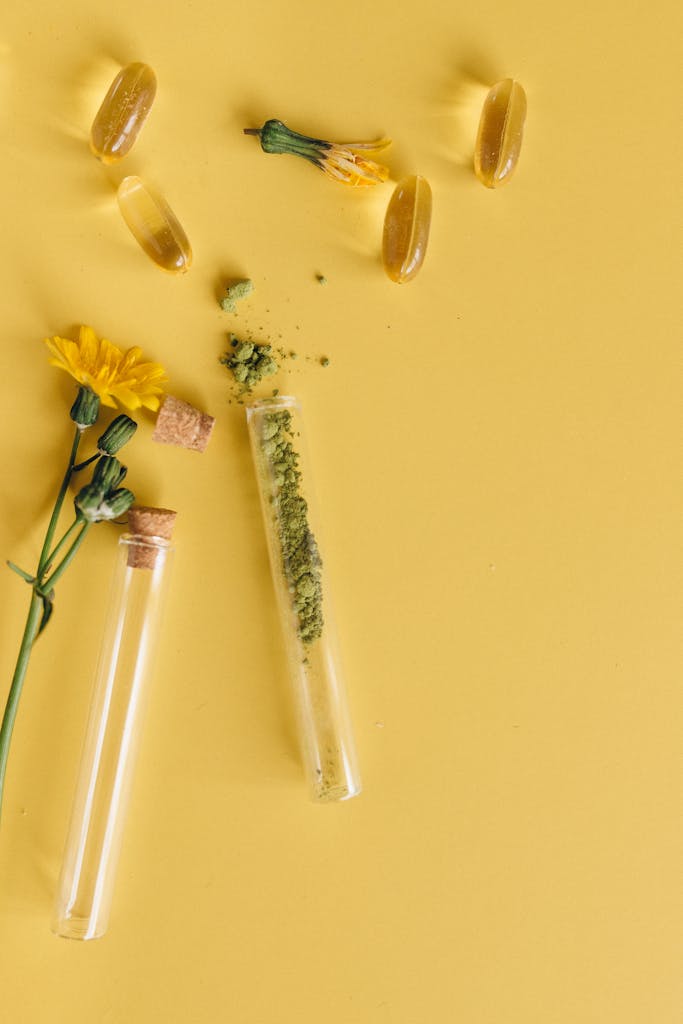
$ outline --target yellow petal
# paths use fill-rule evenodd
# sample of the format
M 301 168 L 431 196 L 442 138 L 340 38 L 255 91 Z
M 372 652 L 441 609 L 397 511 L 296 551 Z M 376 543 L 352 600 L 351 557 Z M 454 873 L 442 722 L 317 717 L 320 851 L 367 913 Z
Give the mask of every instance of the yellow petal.
M 44 340 L 50 353 L 48 361 L 53 365 L 66 371 L 80 383 L 89 387 L 99 396 L 103 405 L 113 408 L 119 403 L 132 411 L 144 406 L 156 410 L 164 390 L 159 385 L 167 380 L 163 367 L 158 363 L 142 361 L 143 353 L 139 347 L 134 346 L 124 352 L 105 338 L 98 340 L 93 329 L 84 324 L 80 329 L 78 343 L 57 336 Z
M 80 360 L 85 366 L 95 367 L 97 363 L 98 347 L 98 340 L 93 329 L 88 326 L 84 325 L 80 327 L 79 336 L 79 347 Z

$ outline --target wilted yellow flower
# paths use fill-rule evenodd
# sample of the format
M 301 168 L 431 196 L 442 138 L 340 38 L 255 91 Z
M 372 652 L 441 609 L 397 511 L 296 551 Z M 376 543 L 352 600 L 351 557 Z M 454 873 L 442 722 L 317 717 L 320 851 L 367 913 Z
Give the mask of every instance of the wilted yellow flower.
M 259 129 L 244 129 L 245 134 L 257 136 L 264 151 L 268 153 L 288 153 L 301 156 L 318 167 L 334 180 L 355 187 L 371 186 L 386 181 L 389 172 L 387 167 L 368 159 L 365 154 L 378 151 L 390 145 L 391 139 L 383 138 L 367 143 L 334 143 L 305 136 L 291 130 L 279 120 L 271 119 Z
M 163 368 L 159 363 L 142 361 L 142 350 L 135 346 L 124 352 L 104 338 L 99 341 L 91 327 L 81 326 L 78 343 L 57 336 L 44 340 L 52 355 L 51 364 L 66 371 L 81 385 L 88 388 L 99 397 L 103 405 L 115 408 L 117 403 L 132 411 L 144 407 L 154 411 L 158 409 L 163 391 L 162 385 L 167 379 Z

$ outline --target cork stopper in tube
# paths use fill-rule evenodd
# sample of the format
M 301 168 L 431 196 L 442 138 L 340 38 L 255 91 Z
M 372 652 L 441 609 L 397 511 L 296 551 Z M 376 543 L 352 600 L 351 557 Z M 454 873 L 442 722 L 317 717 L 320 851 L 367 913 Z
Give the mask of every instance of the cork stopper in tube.
M 127 563 L 130 567 L 139 568 L 155 568 L 159 549 L 154 545 L 154 541 L 160 539 L 170 542 L 177 513 L 168 509 L 144 506 L 132 506 L 128 513 L 129 532 L 135 539 L 139 539 L 140 543 L 129 543 Z M 145 538 L 149 538 L 149 543 L 145 543 Z

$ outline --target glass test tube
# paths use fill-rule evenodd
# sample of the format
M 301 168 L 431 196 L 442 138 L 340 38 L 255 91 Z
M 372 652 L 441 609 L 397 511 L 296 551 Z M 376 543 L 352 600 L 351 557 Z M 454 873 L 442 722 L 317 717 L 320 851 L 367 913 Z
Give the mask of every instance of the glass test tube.
M 294 397 L 283 396 L 250 402 L 246 410 L 253 457 L 261 501 L 271 567 L 285 641 L 297 715 L 304 766 L 313 800 L 329 802 L 348 799 L 360 793 L 361 784 L 345 688 L 340 670 L 328 581 L 318 548 L 319 520 L 313 495 L 300 406 Z
M 135 508 L 129 511 L 130 526 L 141 531 L 120 537 L 102 647 L 100 653 L 54 913 L 53 931 L 60 936 L 85 940 L 101 937 L 108 927 L 115 878 L 149 684 L 151 662 L 156 647 L 173 550 L 169 541 L 175 513 L 168 510 Z

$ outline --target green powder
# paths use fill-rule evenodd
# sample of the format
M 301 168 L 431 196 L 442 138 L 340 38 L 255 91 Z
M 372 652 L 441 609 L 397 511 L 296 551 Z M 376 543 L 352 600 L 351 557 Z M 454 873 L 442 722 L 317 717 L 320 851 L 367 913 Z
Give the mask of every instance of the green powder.
M 251 294 L 254 289 L 253 282 L 249 279 L 245 279 L 237 281 L 226 288 L 226 294 L 220 301 L 221 308 L 225 311 L 231 313 L 236 313 L 236 304 Z
M 233 336 L 231 340 L 232 351 L 226 352 L 220 361 L 230 370 L 242 393 L 249 392 L 264 378 L 275 374 L 279 368 L 278 364 L 273 354 L 273 346 L 266 344 L 259 344 L 247 341 L 240 341 Z
M 291 413 L 285 410 L 264 415 L 261 444 L 262 451 L 273 470 L 276 489 L 273 504 L 282 554 L 283 571 L 297 618 L 299 635 L 304 644 L 308 645 L 321 636 L 324 623 L 322 608 L 322 563 L 317 543 L 308 523 L 308 505 L 301 493 L 300 487 L 302 474 L 298 467 L 299 457 L 292 443 L 293 434 Z

